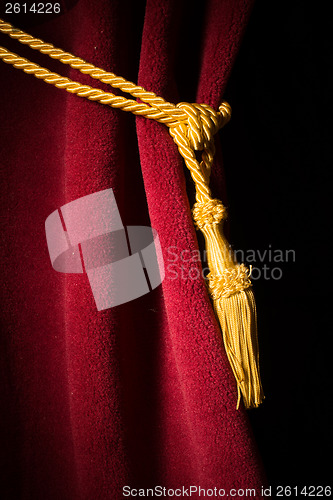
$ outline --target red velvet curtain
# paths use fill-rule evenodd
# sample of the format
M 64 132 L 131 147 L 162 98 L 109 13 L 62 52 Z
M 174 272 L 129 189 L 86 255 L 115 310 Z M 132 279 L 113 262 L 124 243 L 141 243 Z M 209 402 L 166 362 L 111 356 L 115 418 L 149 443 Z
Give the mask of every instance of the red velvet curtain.
M 196 485 L 205 488 L 255 488 L 258 499 L 264 475 L 244 408 L 236 411 L 237 392 L 202 276 L 196 237 L 187 196 L 193 199 L 194 190 L 166 127 L 158 123 L 76 97 L 1 63 L 0 70 L 1 264 L 2 270 L 1 301 L 2 453 L 3 457 L 1 499 L 123 499 L 123 487 L 144 488 L 160 485 L 170 489 Z M 134 2 L 80 0 L 72 9 L 57 18 L 29 27 L 33 34 L 97 65 L 138 83 L 173 102 L 186 101 L 203 102 L 218 108 L 251 8 L 252 0 L 211 0 L 195 3 L 184 0 Z M 136 300 L 98 313 L 86 275 L 58 273 L 51 268 L 43 224 L 50 213 L 74 199 L 112 187 L 125 225 L 152 225 L 159 233 L 167 275 L 161 287 Z M 75 80 L 110 89 L 1 35 L 0 45 Z M 218 154 L 212 179 L 214 196 L 223 196 L 224 189 L 221 159 Z

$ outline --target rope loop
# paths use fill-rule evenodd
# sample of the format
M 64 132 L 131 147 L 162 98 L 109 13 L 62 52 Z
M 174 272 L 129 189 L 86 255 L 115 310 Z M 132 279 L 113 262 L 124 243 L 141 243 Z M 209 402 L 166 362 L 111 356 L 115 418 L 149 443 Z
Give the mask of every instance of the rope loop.
M 231 108 L 229 104 L 225 102 L 221 104 L 218 112 L 206 104 L 202 104 L 182 102 L 176 105 L 176 109 L 181 111 L 182 115 L 179 117 L 174 116 L 175 120 L 168 124 L 170 134 L 178 147 L 179 152 L 183 156 L 186 166 L 190 171 L 196 187 L 196 196 L 197 202 L 206 203 L 211 201 L 211 195 L 209 187 L 209 180 L 215 152 L 214 136 L 229 120 L 231 116 Z M 199 160 L 194 152 L 201 152 L 201 160 Z
M 185 122 L 186 126 L 186 136 L 193 151 L 201 151 L 209 148 L 214 136 L 224 123 L 222 112 L 217 112 L 207 105 L 203 104 L 180 102 L 176 107 L 182 110 L 186 117 L 186 121 L 180 120 L 171 126 L 178 127 Z
M 231 107 L 229 103 L 225 101 L 223 101 L 219 107 L 219 111 L 222 117 L 223 122 L 222 126 L 226 125 L 230 120 L 231 118 L 232 111 Z

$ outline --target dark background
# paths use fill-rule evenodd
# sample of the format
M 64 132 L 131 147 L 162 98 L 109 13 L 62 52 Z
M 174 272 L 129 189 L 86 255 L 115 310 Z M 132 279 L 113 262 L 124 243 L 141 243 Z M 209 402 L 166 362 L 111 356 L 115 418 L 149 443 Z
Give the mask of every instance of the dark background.
M 325 485 L 331 483 L 332 410 L 332 382 L 331 365 L 332 333 L 330 293 L 331 257 L 328 247 L 332 230 L 331 213 L 332 126 L 331 102 L 332 82 L 332 19 L 319 3 L 299 1 L 269 2 L 257 0 L 225 95 L 233 110 L 233 119 L 220 134 L 223 147 L 230 219 L 231 241 L 236 249 L 249 250 L 277 249 L 283 251 L 295 249 L 295 262 L 270 263 L 268 258 L 252 265 L 261 269 L 264 264 L 272 268 L 279 266 L 284 274 L 280 280 L 262 278 L 254 281 L 259 319 L 261 367 L 266 399 L 261 408 L 248 412 L 271 485 Z
M 328 248 L 331 230 L 331 125 L 332 23 L 330 15 L 320 4 L 294 0 L 277 2 L 257 0 L 224 97 L 233 107 L 233 119 L 220 134 L 223 149 L 230 224 L 230 238 L 235 249 L 256 252 L 295 250 L 295 258 L 285 262 L 271 262 L 267 255 L 263 262 L 250 263 L 261 270 L 265 264 L 268 268 L 266 277 L 254 280 L 258 312 L 262 377 L 266 398 L 261 407 L 248 413 L 271 485 L 328 485 L 331 479 L 332 415 L 331 362 L 332 344 L 331 306 L 329 302 L 331 271 L 331 257 Z M 8 20 L 23 28 L 42 21 L 33 16 L 13 19 L 7 16 Z M 180 72 L 194 71 L 198 61 L 183 60 Z M 270 273 L 275 266 L 281 268 L 282 279 L 273 279 Z M 190 1 L 187 15 L 195 24 L 196 14 Z M 144 0 L 136 4 L 139 19 L 143 19 Z M 180 89 L 180 94 L 189 95 L 196 87 L 193 80 L 192 88 Z M 63 11 L 72 6 L 74 2 L 61 2 Z M 201 43 L 190 37 L 190 44 Z M 138 24 L 138 34 L 143 27 Z

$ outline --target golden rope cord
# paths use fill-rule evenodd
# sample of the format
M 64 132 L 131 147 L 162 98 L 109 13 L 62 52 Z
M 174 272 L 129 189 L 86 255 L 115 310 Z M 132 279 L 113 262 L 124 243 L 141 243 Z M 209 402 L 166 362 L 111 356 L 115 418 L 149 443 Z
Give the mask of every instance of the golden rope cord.
M 141 100 L 140 102 L 97 89 L 88 85 L 84 85 L 50 71 L 15 54 L 0 46 L 0 59 L 9 64 L 48 83 L 85 98 L 95 101 L 163 123 L 169 127 L 172 136 L 191 173 L 197 189 L 197 201 L 204 201 L 212 198 L 208 186 L 211 166 L 213 161 L 214 151 L 213 137 L 216 132 L 227 123 L 231 115 L 230 106 L 226 103 L 222 103 L 218 113 L 207 105 L 183 103 L 175 105 L 131 82 L 110 72 L 105 71 L 71 54 L 15 28 L 11 24 L 0 19 L 0 32 L 4 33 L 21 43 L 50 57 L 70 66 L 75 69 L 136 98 Z M 194 151 L 202 151 L 202 161 L 198 163 Z
M 185 118 L 184 113 L 180 112 L 173 104 L 167 102 L 162 98 L 157 96 L 152 92 L 148 92 L 141 87 L 120 77 L 96 67 L 77 57 L 72 54 L 56 48 L 51 44 L 45 42 L 11 26 L 10 24 L 0 20 L 0 31 L 7 34 L 21 43 L 27 45 L 31 48 L 48 55 L 52 58 L 60 60 L 62 63 L 70 65 L 72 68 L 77 69 L 83 73 L 88 74 L 92 77 L 130 94 L 134 97 L 140 98 L 144 102 L 149 103 L 153 106 L 159 108 L 165 112 L 174 115 L 178 115 L 180 119 Z

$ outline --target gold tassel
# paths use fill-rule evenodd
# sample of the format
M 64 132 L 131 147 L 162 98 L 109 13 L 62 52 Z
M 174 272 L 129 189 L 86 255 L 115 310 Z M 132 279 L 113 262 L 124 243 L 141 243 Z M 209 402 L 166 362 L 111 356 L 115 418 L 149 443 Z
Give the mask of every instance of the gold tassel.
M 238 264 L 235 260 L 228 243 L 223 233 L 222 222 L 226 217 L 226 209 L 220 201 L 215 199 L 209 199 L 204 202 L 196 202 L 193 208 L 193 217 L 197 227 L 202 231 L 205 239 L 208 264 L 210 271 L 207 277 L 208 281 L 208 287 L 214 306 L 215 311 L 220 323 L 226 352 L 238 385 L 238 393 L 237 410 L 239 406 L 241 393 L 242 394 L 245 407 L 250 408 L 257 407 L 264 398 L 259 369 L 259 357 L 257 329 L 256 307 L 250 279 L 250 270 L 246 268 L 244 264 Z

